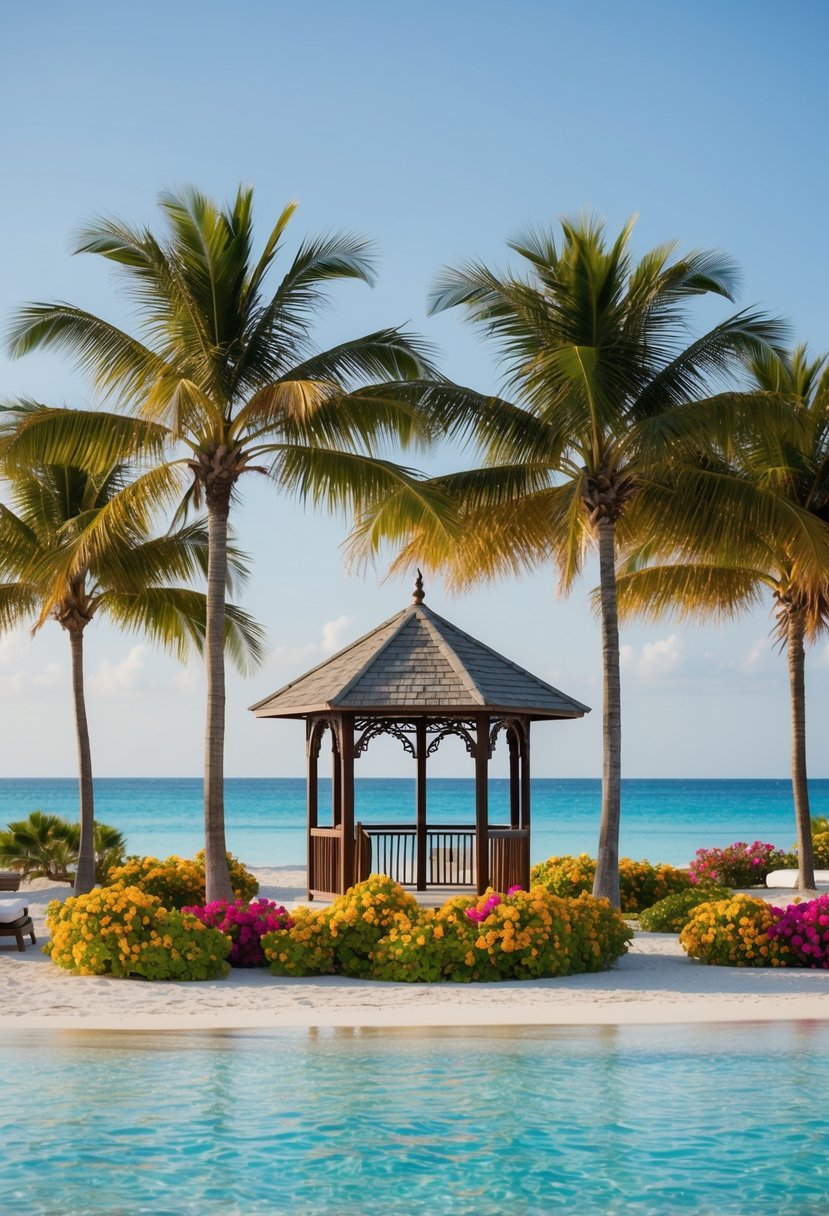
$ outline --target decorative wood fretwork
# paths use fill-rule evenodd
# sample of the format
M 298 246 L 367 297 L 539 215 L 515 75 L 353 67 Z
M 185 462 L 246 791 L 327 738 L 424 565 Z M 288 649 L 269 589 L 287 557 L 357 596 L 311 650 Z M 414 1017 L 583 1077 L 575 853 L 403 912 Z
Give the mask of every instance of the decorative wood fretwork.
M 524 721 L 520 718 L 510 717 L 497 719 L 493 721 L 489 737 L 489 754 L 491 758 L 494 752 L 498 735 L 502 730 L 506 732 L 511 748 L 517 744 L 519 750 L 519 754 L 523 754 L 527 734 Z
M 326 730 L 330 728 L 332 740 L 332 751 L 337 755 L 339 750 L 338 734 L 335 723 L 327 719 L 320 718 L 313 722 L 308 739 L 308 754 L 313 759 L 318 759 L 320 755 L 322 740 Z
M 389 735 L 399 740 L 405 749 L 414 758 L 416 751 L 414 744 L 407 731 L 411 731 L 411 726 L 407 723 L 381 719 L 377 719 L 369 722 L 365 727 L 355 745 L 354 751 L 355 759 L 359 757 L 367 748 L 371 740 L 382 735 Z M 362 724 L 358 723 L 358 728 Z
M 474 737 L 465 723 L 459 721 L 443 720 L 436 720 L 430 724 L 430 730 L 433 736 L 427 748 L 427 757 L 436 753 L 443 739 L 451 735 L 457 736 L 462 739 L 469 755 L 475 756 L 477 745 Z

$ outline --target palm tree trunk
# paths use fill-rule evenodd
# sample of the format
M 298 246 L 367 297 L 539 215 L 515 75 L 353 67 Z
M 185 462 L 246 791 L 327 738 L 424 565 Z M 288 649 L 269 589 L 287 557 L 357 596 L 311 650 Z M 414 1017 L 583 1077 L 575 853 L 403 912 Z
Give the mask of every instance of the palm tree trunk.
M 615 555 L 615 524 L 609 519 L 599 519 L 598 526 L 603 674 L 603 771 L 601 819 L 597 863 L 593 889 L 594 896 L 608 898 L 615 908 L 620 906 L 619 869 L 619 851 L 621 784 L 621 693 Z
M 80 828 L 80 840 L 74 888 L 74 895 L 87 894 L 95 885 L 94 821 L 94 799 L 91 752 L 85 702 L 83 658 L 83 629 L 71 629 L 69 633 L 71 652 L 73 700 L 75 716 L 79 774 Z
M 206 902 L 233 898 L 226 853 L 224 813 L 225 672 L 224 665 L 225 593 L 227 568 L 228 506 L 222 503 L 217 505 L 208 503 L 208 574 L 205 648 L 207 695 L 204 790 Z
M 798 874 L 797 885 L 799 889 L 815 890 L 814 863 L 806 759 L 805 684 L 805 651 L 804 644 L 805 622 L 802 610 L 789 610 L 787 622 L 787 653 L 789 672 L 791 711 L 791 750 L 792 782 L 797 830 Z

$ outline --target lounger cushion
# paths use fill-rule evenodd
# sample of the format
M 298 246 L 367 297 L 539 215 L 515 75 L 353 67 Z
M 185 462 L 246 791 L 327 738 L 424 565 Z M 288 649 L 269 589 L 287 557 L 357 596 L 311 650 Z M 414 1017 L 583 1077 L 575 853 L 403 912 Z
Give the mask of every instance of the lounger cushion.
M 795 869 L 773 871 L 766 876 L 766 888 L 795 888 L 799 872 Z M 815 870 L 815 884 L 820 888 L 829 884 L 829 870 Z
M 0 899 L 0 924 L 12 923 L 22 916 L 28 904 L 28 899 Z

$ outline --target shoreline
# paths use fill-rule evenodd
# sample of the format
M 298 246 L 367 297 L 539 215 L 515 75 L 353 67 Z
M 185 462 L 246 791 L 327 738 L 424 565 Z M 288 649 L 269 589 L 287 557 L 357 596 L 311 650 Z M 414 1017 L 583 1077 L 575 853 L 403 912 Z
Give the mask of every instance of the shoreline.
M 27 896 L 39 943 L 21 954 L 4 943 L 0 951 L 0 1032 L 77 1031 L 258 1030 L 300 1028 L 365 1028 L 415 1029 L 475 1027 L 556 1027 L 744 1023 L 759 1024 L 783 1021 L 829 1021 L 829 970 L 712 967 L 687 959 L 674 936 L 637 932 L 631 950 L 612 970 L 579 976 L 486 984 L 405 985 L 337 976 L 296 978 L 274 977 L 263 969 L 235 969 L 222 980 L 182 983 L 74 976 L 55 967 L 39 948 L 45 939 L 45 910 L 49 899 L 68 896 L 70 889 L 41 880 L 21 886 L 20 897 Z M 285 903 L 304 902 L 304 867 L 254 867 L 264 897 Z M 787 893 L 768 891 L 764 897 L 783 902 Z

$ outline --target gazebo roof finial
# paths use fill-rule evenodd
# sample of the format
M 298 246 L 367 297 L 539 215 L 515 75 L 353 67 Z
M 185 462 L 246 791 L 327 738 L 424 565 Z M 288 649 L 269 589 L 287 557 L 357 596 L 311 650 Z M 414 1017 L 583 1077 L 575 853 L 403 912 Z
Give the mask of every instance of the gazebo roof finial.
M 423 578 L 421 570 L 417 568 L 417 576 L 414 588 L 412 602 L 419 605 L 423 603 L 425 596 L 423 585 Z

